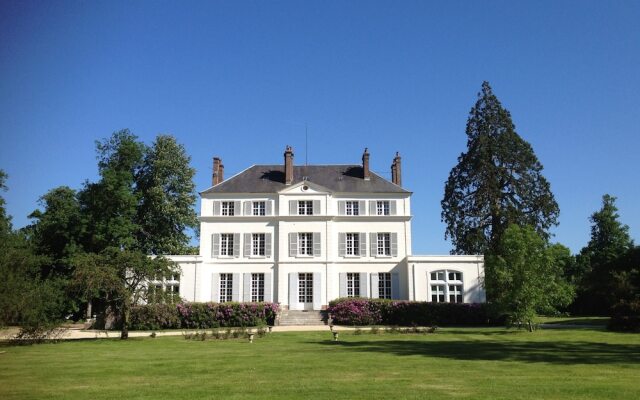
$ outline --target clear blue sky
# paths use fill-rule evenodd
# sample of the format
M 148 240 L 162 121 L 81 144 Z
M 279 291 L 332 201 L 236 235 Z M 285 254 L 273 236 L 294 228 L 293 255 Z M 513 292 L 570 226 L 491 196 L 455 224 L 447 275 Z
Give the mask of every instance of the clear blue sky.
M 446 253 L 450 250 L 439 215 L 445 179 L 466 145 L 465 122 L 483 80 L 488 80 L 502 103 L 512 114 L 518 133 L 532 144 L 562 210 L 554 239 L 577 251 L 589 240 L 589 215 L 599 207 L 604 192 L 617 196 L 621 217 L 637 240 L 640 229 L 640 123 L 640 1 L 431 2 L 423 1 L 162 2 L 4 1 L 0 3 L 0 167 L 9 173 L 9 192 L 4 194 L 16 227 L 24 226 L 40 195 L 61 184 L 79 188 L 85 179 L 96 180 L 95 140 L 127 127 L 149 144 L 158 133 L 172 133 L 184 144 L 197 171 L 196 182 L 199 191 L 210 185 L 211 156 L 222 156 L 226 177 L 256 163 L 280 163 L 286 143 L 294 146 L 296 163 L 304 163 L 304 124 L 309 126 L 309 163 L 359 163 L 364 146 L 370 148 L 372 169 L 387 174 L 395 150 L 403 156 L 403 185 L 413 192 L 413 254 Z

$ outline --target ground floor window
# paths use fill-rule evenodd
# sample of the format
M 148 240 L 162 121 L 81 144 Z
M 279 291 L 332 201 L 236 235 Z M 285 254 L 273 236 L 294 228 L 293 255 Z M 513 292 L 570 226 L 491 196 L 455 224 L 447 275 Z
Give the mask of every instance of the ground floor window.
M 463 279 L 462 272 L 450 270 L 440 270 L 438 271 L 434 271 L 429 274 L 430 281 L 431 297 L 431 302 L 438 302 L 463 303 Z
M 379 295 L 378 297 L 382 299 L 392 299 L 391 279 L 391 273 L 379 273 L 379 281 L 378 285 Z
M 220 273 L 220 290 L 219 301 L 220 303 L 227 302 L 231 302 L 233 299 L 233 274 L 229 273 Z
M 431 285 L 431 301 L 434 302 L 445 302 L 444 285 Z
M 299 283 L 299 291 L 298 295 L 299 299 L 298 298 L 299 303 L 313 303 L 313 273 L 298 273 Z
M 263 273 L 251 273 L 251 302 L 264 302 L 264 295 L 265 277 Z
M 360 273 L 347 273 L 347 297 L 360 297 Z

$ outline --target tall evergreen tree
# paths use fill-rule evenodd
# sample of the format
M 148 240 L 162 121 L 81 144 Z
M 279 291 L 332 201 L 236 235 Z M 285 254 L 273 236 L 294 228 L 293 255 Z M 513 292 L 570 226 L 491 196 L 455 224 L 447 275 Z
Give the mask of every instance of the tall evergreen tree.
M 479 254 L 496 252 L 502 234 L 510 224 L 531 226 L 545 239 L 549 238 L 548 228 L 557 224 L 559 209 L 547 181 L 542 174 L 543 167 L 537 158 L 530 144 L 517 134 L 509 113 L 493 93 L 489 83 L 484 82 L 475 106 L 471 109 L 466 128 L 467 140 L 467 151 L 458 156 L 458 163 L 451 171 L 445 186 L 444 197 L 442 201 L 442 219 L 447 226 L 444 238 L 451 238 L 453 245 L 452 254 Z
M 0 194 L 0 241 L 10 233 L 12 229 L 11 220 L 10 216 L 6 213 L 6 202 Z M 7 192 L 6 180 L 8 176 L 4 170 L 0 169 L 0 192 Z

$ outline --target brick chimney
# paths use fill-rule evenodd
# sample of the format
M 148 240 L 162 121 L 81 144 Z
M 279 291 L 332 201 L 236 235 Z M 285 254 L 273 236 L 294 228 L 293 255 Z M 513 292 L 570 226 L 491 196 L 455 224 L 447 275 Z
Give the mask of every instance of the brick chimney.
M 220 158 L 214 156 L 213 161 L 212 183 L 212 187 L 220 183 L 224 180 L 223 174 L 224 170 L 224 166 L 223 166 Z
M 293 159 L 294 155 L 291 146 L 287 145 L 284 155 L 285 173 L 285 184 L 288 185 L 292 184 L 293 180 Z
M 402 186 L 401 173 L 401 158 L 398 151 L 396 154 L 394 158 L 391 166 L 391 170 L 392 182 L 398 186 Z
M 369 159 L 370 155 L 367 148 L 366 147 L 362 156 L 363 175 L 363 179 L 366 180 L 370 180 L 370 176 Z

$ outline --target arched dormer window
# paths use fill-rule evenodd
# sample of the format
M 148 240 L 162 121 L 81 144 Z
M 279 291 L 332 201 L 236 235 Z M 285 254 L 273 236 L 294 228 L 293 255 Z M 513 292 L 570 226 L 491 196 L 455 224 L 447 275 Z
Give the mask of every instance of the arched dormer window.
M 429 277 L 430 298 L 432 302 L 438 302 L 463 303 L 463 276 L 462 272 L 454 270 L 439 270 L 437 271 L 430 272 Z

